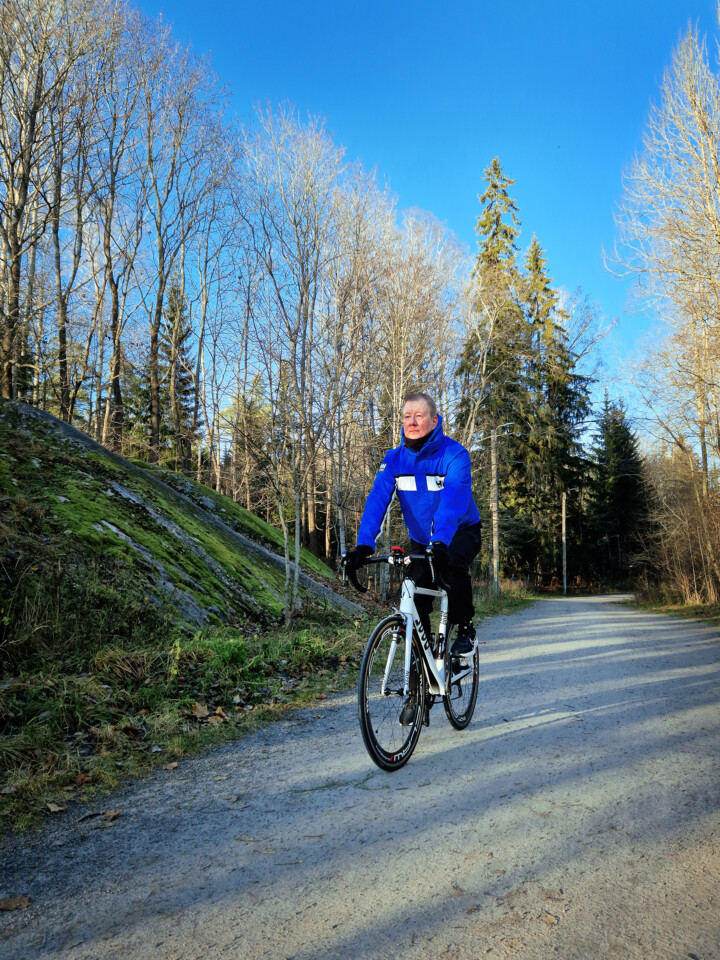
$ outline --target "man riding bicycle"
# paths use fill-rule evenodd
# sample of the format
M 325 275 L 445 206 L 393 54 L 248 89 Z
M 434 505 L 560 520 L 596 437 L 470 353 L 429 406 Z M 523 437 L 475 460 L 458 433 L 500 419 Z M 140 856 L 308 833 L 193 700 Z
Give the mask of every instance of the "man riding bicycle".
M 449 587 L 449 623 L 458 625 L 458 634 L 450 652 L 454 657 L 472 654 L 475 642 L 474 611 L 469 565 L 480 550 L 481 532 L 479 513 L 471 492 L 471 465 L 469 453 L 461 444 L 445 435 L 435 402 L 426 393 L 414 392 L 406 397 L 403 409 L 403 434 L 400 447 L 387 451 L 365 505 L 355 549 L 344 555 L 346 568 L 354 573 L 375 550 L 375 542 L 393 498 L 396 493 L 411 540 L 411 553 L 430 553 L 434 564 Z M 432 597 L 417 595 L 415 603 L 427 633 L 430 637 L 429 616 L 432 607 Z M 432 582 L 428 563 L 413 565 L 412 577 L 418 587 L 429 587 Z

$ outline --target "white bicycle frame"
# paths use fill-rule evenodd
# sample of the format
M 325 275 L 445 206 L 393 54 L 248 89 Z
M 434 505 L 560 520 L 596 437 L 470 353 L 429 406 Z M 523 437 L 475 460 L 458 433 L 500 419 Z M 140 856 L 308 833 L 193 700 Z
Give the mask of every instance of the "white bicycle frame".
M 436 659 L 433 654 L 430 639 L 426 634 L 415 605 L 414 596 L 418 594 L 440 598 L 440 612 L 439 633 L 442 639 L 447 636 L 448 614 L 448 593 L 443 589 L 432 589 L 416 586 L 412 579 L 403 579 L 399 611 L 405 619 L 404 696 L 409 697 L 412 641 L 413 628 L 417 633 L 428 669 L 429 690 L 432 694 L 443 696 L 447 694 L 444 662 L 444 658 Z M 397 640 L 394 639 L 391 644 L 380 693 L 384 696 L 397 649 Z

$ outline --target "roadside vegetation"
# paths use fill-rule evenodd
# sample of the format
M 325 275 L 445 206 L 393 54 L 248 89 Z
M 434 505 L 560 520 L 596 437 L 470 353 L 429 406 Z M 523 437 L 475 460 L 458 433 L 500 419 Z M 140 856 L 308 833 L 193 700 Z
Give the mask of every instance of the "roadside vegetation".
M 64 656 L 52 657 L 42 651 L 13 675 L 2 678 L 0 689 L 0 833 L 37 824 L 46 815 L 64 811 L 71 801 L 95 802 L 100 813 L 113 803 L 107 798 L 124 778 L 140 777 L 160 766 L 171 775 L 183 759 L 221 742 L 236 739 L 294 708 L 307 706 L 356 684 L 364 647 L 375 620 L 386 611 L 372 603 L 364 616 L 351 619 L 311 606 L 291 630 L 259 627 L 243 632 L 228 628 L 208 628 L 189 635 L 185 632 L 146 632 L 124 642 L 78 644 Z M 476 590 L 477 620 L 525 608 L 534 598 L 517 585 L 509 585 L 496 598 L 485 585 Z
M 476 585 L 474 589 L 474 600 L 476 611 L 476 623 L 493 616 L 509 614 L 524 609 L 540 597 L 539 593 L 527 589 L 521 581 L 501 580 L 499 593 L 495 595 L 492 582 L 483 582 Z
M 132 640 L 76 647 L 63 657 L 37 657 L 0 682 L 0 831 L 32 825 L 45 814 L 62 811 L 72 799 L 99 800 L 127 777 L 138 777 L 160 764 L 171 773 L 184 757 L 254 729 L 291 707 L 307 704 L 355 682 L 367 631 L 362 620 L 348 620 L 319 607 L 309 609 L 292 630 L 207 628 L 190 635 L 183 632 L 137 636 Z
M 629 601 L 630 605 L 645 610 L 691 620 L 697 620 L 713 624 L 720 625 L 720 603 L 685 603 L 678 600 L 672 601 L 665 599 L 651 598 L 638 593 L 633 601 Z

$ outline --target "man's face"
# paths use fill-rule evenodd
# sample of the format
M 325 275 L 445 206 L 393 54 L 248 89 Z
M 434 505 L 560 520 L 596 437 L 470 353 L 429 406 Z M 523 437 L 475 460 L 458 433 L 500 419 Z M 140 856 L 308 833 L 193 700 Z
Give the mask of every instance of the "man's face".
M 415 401 L 408 401 L 405 405 L 403 411 L 403 428 L 405 437 L 413 440 L 421 438 L 432 432 L 438 422 L 438 416 L 431 417 L 428 405 L 423 399 Z

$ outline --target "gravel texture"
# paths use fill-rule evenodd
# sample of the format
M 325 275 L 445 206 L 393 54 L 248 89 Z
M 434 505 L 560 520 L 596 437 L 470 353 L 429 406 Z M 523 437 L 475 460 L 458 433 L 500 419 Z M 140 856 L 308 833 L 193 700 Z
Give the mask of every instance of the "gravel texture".
M 482 624 L 481 687 L 475 718 L 466 732 L 453 731 L 438 704 L 408 766 L 391 775 L 372 766 L 361 741 L 354 695 L 339 696 L 148 780 L 127 786 L 99 808 L 72 807 L 34 834 L 10 836 L 0 846 L 0 897 L 30 897 L 29 909 L 0 913 L 0 956 L 7 960 L 42 957 L 69 960 L 229 958 L 319 960 L 342 958 L 563 958 L 567 960 L 720 960 L 720 641 L 713 627 L 632 610 L 607 598 L 542 600 L 523 612 Z M 108 806 L 121 812 L 116 818 L 77 818 Z

